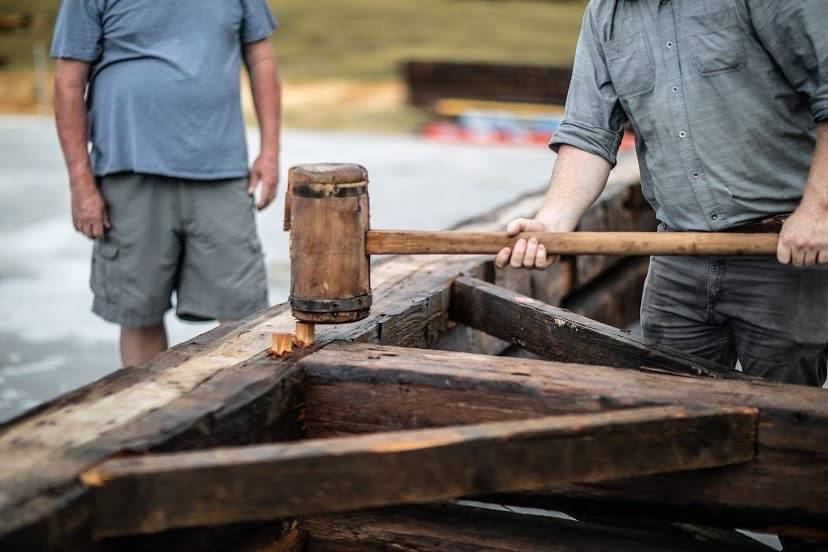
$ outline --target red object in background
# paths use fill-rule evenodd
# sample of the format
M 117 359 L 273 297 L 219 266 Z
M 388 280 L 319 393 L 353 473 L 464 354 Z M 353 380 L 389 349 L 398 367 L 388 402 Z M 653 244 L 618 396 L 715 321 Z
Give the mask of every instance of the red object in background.
M 518 145 L 537 147 L 547 147 L 551 138 L 547 133 L 538 131 L 529 131 L 518 133 L 511 133 L 503 130 L 487 132 L 474 132 L 456 123 L 444 122 L 431 122 L 424 125 L 421 130 L 421 135 L 427 139 L 455 143 Z M 620 146 L 620 151 L 632 150 L 635 146 L 635 134 L 630 130 L 626 130 Z
M 622 151 L 631 150 L 635 148 L 635 135 L 633 131 L 628 128 L 625 132 L 620 145 L 620 150 Z

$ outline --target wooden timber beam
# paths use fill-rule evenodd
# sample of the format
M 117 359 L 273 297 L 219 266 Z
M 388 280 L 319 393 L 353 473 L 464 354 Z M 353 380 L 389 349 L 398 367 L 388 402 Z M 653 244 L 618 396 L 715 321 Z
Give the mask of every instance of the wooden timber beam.
M 95 491 L 94 533 L 99 536 L 150 533 L 174 528 L 292 517 L 312 513 L 337 512 L 378 506 L 425 502 L 471 494 L 541 489 L 558 482 L 607 480 L 630 476 L 708 468 L 748 462 L 755 456 L 756 410 L 748 408 L 718 407 L 684 408 L 667 406 L 535 419 L 367 435 L 289 443 L 115 459 L 86 472 L 81 480 Z
M 692 509 L 705 519 L 696 518 L 696 522 L 725 527 L 763 528 L 786 525 L 823 529 L 828 523 L 828 403 L 825 390 L 790 385 L 663 374 L 596 366 L 342 343 L 328 347 L 299 361 L 308 381 L 306 421 L 309 438 L 315 437 L 500 420 L 653 405 L 713 405 L 758 407 L 760 414 L 756 459 L 749 465 L 598 483 L 553 486 L 551 495 L 565 492 L 604 497 L 644 505 L 654 514 Z
M 368 552 L 386 552 L 390 550 L 428 552 L 535 552 L 539 551 L 558 552 L 606 551 L 619 552 L 730 552 L 756 549 L 718 545 L 708 542 L 703 543 L 686 538 L 637 530 L 613 528 L 589 523 L 450 505 L 429 505 L 400 507 L 312 517 L 303 521 L 301 528 L 307 532 L 307 552 L 341 552 L 357 550 Z
M 622 368 L 649 369 L 674 373 L 737 378 L 741 375 L 691 355 L 658 346 L 632 334 L 554 306 L 549 305 L 504 288 L 474 278 L 460 277 L 453 283 L 448 316 L 453 320 L 519 346 L 547 360 L 599 365 Z

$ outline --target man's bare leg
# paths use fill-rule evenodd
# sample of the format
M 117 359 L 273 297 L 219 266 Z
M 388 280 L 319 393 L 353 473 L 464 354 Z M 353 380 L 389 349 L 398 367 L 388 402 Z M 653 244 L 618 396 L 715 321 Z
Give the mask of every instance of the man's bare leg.
M 138 328 L 121 327 L 120 346 L 122 365 L 126 367 L 135 366 L 144 363 L 168 348 L 166 330 L 163 322 L 153 326 Z

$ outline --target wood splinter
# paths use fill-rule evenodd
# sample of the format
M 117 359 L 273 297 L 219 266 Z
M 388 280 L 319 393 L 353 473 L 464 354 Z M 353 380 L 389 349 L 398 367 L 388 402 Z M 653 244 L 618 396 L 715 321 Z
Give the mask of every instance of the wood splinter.
M 293 350 L 294 346 L 305 348 L 312 346 L 315 342 L 315 325 L 310 323 L 301 322 L 297 322 L 294 334 L 280 333 L 272 333 L 272 346 L 270 352 L 272 356 L 279 358 L 289 355 Z

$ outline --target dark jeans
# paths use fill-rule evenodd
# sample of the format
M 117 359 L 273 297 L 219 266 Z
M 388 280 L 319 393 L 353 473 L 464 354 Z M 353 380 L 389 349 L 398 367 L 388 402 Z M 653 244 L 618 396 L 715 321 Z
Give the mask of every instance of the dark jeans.
M 779 264 L 775 258 L 737 257 L 652 257 L 640 311 L 643 334 L 661 344 L 691 353 L 733 368 L 739 360 L 745 373 L 775 381 L 820 387 L 825 383 L 828 358 L 828 266 L 801 269 Z

